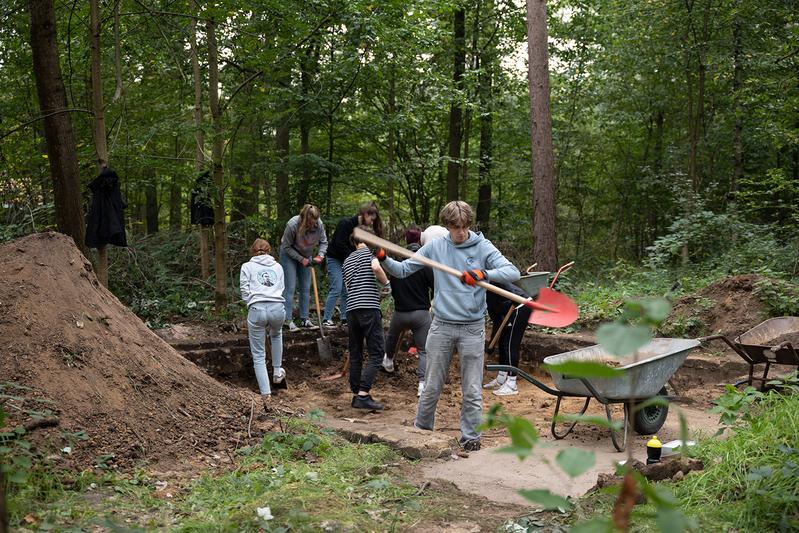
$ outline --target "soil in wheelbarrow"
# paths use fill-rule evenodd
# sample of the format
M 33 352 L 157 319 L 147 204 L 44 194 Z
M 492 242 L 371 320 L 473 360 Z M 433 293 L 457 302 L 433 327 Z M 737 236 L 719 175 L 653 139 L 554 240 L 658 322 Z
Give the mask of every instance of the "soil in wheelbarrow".
M 769 340 L 764 343 L 765 346 L 775 346 L 785 342 L 787 342 L 797 349 L 799 349 L 799 332 L 793 332 L 781 335 L 773 339 Z
M 230 440 L 246 432 L 251 396 L 242 390 L 229 387 L 213 379 L 155 335 L 109 291 L 99 284 L 90 264 L 69 237 L 55 232 L 32 235 L 0 245 L 0 393 L 7 395 L 4 406 L 9 416 L 7 428 L 28 427 L 27 439 L 59 466 L 81 468 L 102 462 L 103 466 L 125 468 L 144 461 L 172 462 L 195 456 L 225 455 L 219 447 L 231 447 Z

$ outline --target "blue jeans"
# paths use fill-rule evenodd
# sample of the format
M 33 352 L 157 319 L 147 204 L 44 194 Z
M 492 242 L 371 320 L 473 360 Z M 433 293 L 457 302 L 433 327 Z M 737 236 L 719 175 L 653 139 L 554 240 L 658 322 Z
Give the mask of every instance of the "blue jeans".
M 480 439 L 480 434 L 476 429 L 482 419 L 482 387 L 485 339 L 485 320 L 465 324 L 445 322 L 434 318 L 430 326 L 426 343 L 427 358 L 425 388 L 419 401 L 415 423 L 418 428 L 430 430 L 434 428 L 436 407 L 448 372 L 453 352 L 457 350 L 460 360 L 460 371 L 462 394 L 461 417 L 461 434 L 460 443 Z
M 282 367 L 282 326 L 285 316 L 283 302 L 259 302 L 249 306 L 247 319 L 250 348 L 252 356 L 254 368 L 261 395 L 271 394 L 270 383 L 266 369 L 265 356 L 265 343 L 266 329 L 269 329 L 271 344 L 272 369 Z
M 333 315 L 337 301 L 340 297 L 341 320 L 346 320 L 347 292 L 343 282 L 343 262 L 331 257 L 327 257 L 327 268 L 329 283 L 330 284 L 329 291 L 325 304 L 323 316 L 324 320 L 332 320 Z
M 293 306 L 294 294 L 298 279 L 299 281 L 299 301 L 300 319 L 309 319 L 310 287 L 311 281 L 309 267 L 304 267 L 300 262 L 296 261 L 286 254 L 281 252 L 280 257 L 280 262 L 284 270 L 285 280 L 285 286 L 283 295 L 285 300 L 285 320 L 293 320 Z

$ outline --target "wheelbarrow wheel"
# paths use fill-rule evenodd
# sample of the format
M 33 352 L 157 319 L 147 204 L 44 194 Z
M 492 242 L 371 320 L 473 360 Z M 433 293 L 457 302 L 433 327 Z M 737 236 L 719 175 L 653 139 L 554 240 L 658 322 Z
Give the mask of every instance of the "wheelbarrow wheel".
M 668 404 L 664 405 L 651 405 L 637 411 L 633 419 L 633 429 L 640 435 L 652 435 L 658 432 L 665 422 L 668 414 Z M 667 396 L 667 391 L 664 386 L 658 394 L 663 397 Z

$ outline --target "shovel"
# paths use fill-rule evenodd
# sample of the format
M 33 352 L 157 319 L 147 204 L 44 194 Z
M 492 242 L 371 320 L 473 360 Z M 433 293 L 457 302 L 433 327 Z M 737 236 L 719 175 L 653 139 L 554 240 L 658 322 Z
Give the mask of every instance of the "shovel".
M 526 299 L 508 291 L 484 281 L 477 281 L 476 284 L 485 289 L 493 292 L 518 304 L 522 304 L 533 309 L 528 323 L 549 327 L 565 327 L 573 323 L 579 317 L 579 311 L 577 306 L 571 299 L 550 288 L 541 288 L 538 297 L 535 301 L 531 298 Z M 399 256 L 406 257 L 430 267 L 457 277 L 461 276 L 462 272 L 456 269 L 410 251 L 372 234 L 356 228 L 353 232 L 353 237 L 370 245 L 380 247 Z
M 329 361 L 332 357 L 332 351 L 329 338 L 325 337 L 324 328 L 322 321 L 316 276 L 314 267 L 310 266 L 313 287 L 317 314 L 319 322 L 321 337 L 316 339 L 317 343 L 319 358 L 324 362 Z

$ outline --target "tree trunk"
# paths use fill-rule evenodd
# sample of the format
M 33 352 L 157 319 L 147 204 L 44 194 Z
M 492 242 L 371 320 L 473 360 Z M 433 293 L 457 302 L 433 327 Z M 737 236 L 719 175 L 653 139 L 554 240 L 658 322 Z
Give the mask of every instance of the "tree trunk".
M 176 178 L 172 177 L 169 188 L 170 197 L 169 204 L 169 225 L 172 230 L 180 231 L 181 227 L 181 217 L 182 193 L 180 185 L 177 183 Z
M 396 146 L 397 142 L 396 129 L 394 123 L 396 116 L 396 85 L 394 64 L 392 63 L 390 67 L 388 94 L 388 138 L 387 155 L 388 177 L 388 207 L 389 211 L 387 235 L 393 235 L 396 227 L 395 181 L 396 167 Z
M 302 205 L 309 202 L 309 192 L 313 175 L 307 156 L 310 152 L 310 145 L 311 115 L 308 107 L 311 99 L 310 95 L 312 78 L 315 60 L 313 46 L 308 46 L 305 50 L 300 61 L 300 67 L 301 95 L 299 115 L 300 137 L 300 152 L 303 157 L 302 177 L 298 187 L 297 204 Z
M 331 209 L 333 186 L 333 174 L 332 165 L 334 154 L 335 139 L 334 124 L 334 114 L 330 113 L 328 117 L 328 151 L 327 158 L 330 165 L 328 165 L 327 178 L 327 193 L 325 207 L 325 212 L 330 213 Z
M 88 250 L 85 245 L 85 225 L 81 197 L 80 178 L 74 134 L 70 114 L 66 112 L 67 106 L 66 94 L 61 72 L 57 45 L 55 8 L 52 0 L 29 0 L 32 56 L 40 110 L 44 117 L 44 130 L 47 143 L 48 158 L 53 181 L 56 225 L 59 231 L 72 237 L 77 247 L 88 257 Z
M 98 173 L 108 166 L 108 157 L 107 142 L 104 118 L 103 89 L 101 71 L 100 18 L 99 13 L 98 0 L 90 0 L 90 46 L 91 68 L 91 95 L 93 118 L 93 134 L 96 156 L 96 164 Z M 108 286 L 108 273 L 107 252 L 104 246 L 98 248 L 97 261 L 97 278 L 103 286 Z
M 221 115 L 219 103 L 218 54 L 214 20 L 209 20 L 206 24 L 209 64 L 209 105 L 211 113 L 213 129 L 212 157 L 214 192 L 214 240 L 215 262 L 215 308 L 218 313 L 227 307 L 226 223 L 225 200 L 225 186 L 222 160 L 224 143 L 224 133 L 221 122 Z
M 197 28 L 196 19 L 191 17 L 190 41 L 191 59 L 193 70 L 194 96 L 194 123 L 195 145 L 195 179 L 204 171 L 204 133 L 202 127 L 202 79 L 200 69 L 197 42 Z M 201 276 L 203 280 L 207 280 L 210 276 L 209 233 L 209 229 L 200 227 L 200 254 Z M 198 7 L 195 2 L 195 8 Z
M 451 104 L 449 122 L 449 157 L 447 167 L 446 183 L 447 201 L 457 200 L 459 196 L 460 163 L 463 122 L 463 109 L 460 100 L 460 92 L 463 88 L 463 75 L 465 67 L 465 12 L 463 8 L 457 8 L 454 14 L 454 73 L 453 77 L 455 89 L 459 91 L 456 101 Z
M 491 197 L 492 193 L 491 176 L 493 161 L 493 74 L 496 63 L 496 52 L 493 40 L 490 40 L 480 52 L 479 59 L 478 89 L 480 116 L 480 134 L 478 180 L 478 195 L 476 219 L 478 226 L 483 233 L 490 234 Z M 489 1 L 486 5 L 486 12 L 493 13 L 493 2 Z
M 276 191 L 277 213 L 278 219 L 282 222 L 287 221 L 292 215 L 293 211 L 289 196 L 289 169 L 288 169 L 290 150 L 290 127 L 288 110 L 290 106 L 286 101 L 280 103 L 278 113 L 278 122 L 275 139 L 277 155 L 279 159 L 279 162 L 276 174 Z M 281 80 L 278 83 L 283 86 L 290 86 L 290 73 L 284 73 Z
M 558 267 L 555 198 L 554 152 L 553 152 L 548 65 L 548 47 L 546 0 L 527 0 L 527 23 L 529 66 L 529 79 L 531 122 L 533 208 L 533 260 L 538 262 L 540 269 L 554 271 Z
M 103 88 L 102 84 L 101 67 L 100 25 L 98 0 L 90 0 L 90 44 L 91 66 L 91 94 L 93 117 L 93 135 L 96 151 L 96 163 L 98 172 L 108 166 L 108 155 L 106 133 L 104 122 Z
M 159 232 L 159 208 L 157 191 L 156 178 L 153 171 L 150 170 L 146 172 L 148 175 L 148 181 L 145 186 L 145 193 L 146 233 L 149 235 Z
M 732 181 L 730 185 L 730 191 L 735 192 L 737 191 L 744 174 L 744 156 L 742 136 L 743 122 L 742 90 L 743 70 L 741 62 L 742 46 L 742 22 L 739 14 L 736 14 L 733 23 L 733 110 L 734 114 L 733 137 L 733 172 Z M 740 9 L 740 1 L 736 4 Z

